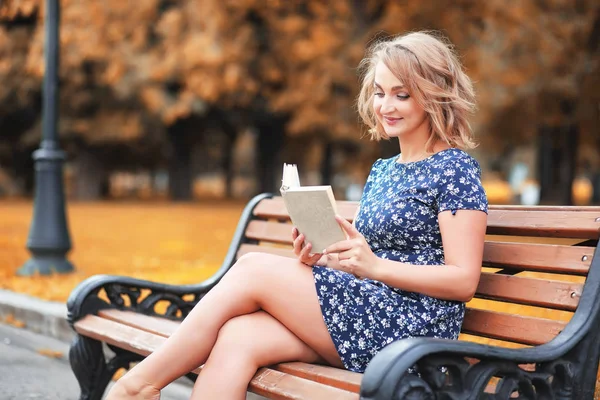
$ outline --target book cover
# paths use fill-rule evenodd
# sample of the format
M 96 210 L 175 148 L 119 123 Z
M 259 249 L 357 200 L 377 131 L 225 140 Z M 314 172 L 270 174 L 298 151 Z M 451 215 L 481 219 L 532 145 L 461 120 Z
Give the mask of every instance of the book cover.
M 335 200 L 331 186 L 327 185 L 319 186 L 301 186 L 296 164 L 284 164 L 282 179 L 281 194 L 293 225 L 297 227 L 298 231 L 304 234 L 307 242 L 312 243 L 312 252 L 317 253 L 334 243 L 346 239 L 344 232 L 335 219 L 337 213 Z

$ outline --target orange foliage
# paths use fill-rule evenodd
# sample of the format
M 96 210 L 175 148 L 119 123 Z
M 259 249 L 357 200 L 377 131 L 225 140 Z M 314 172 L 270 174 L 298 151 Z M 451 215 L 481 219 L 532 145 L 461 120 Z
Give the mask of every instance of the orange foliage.
M 598 54 L 587 48 L 600 5 L 594 0 L 579 1 L 576 8 L 566 1 L 520 2 L 459 0 L 452 2 L 399 2 L 391 0 L 340 1 L 310 0 L 287 1 L 241 0 L 123 1 L 61 0 L 62 135 L 80 135 L 90 140 L 133 140 L 152 133 L 133 118 L 105 119 L 116 111 L 168 125 L 190 115 L 204 115 L 208 105 L 215 104 L 224 109 L 253 109 L 260 98 L 267 110 L 290 115 L 287 134 L 319 133 L 358 140 L 360 130 L 352 106 L 359 85 L 355 69 L 367 43 L 376 35 L 397 33 L 420 29 L 439 29 L 447 34 L 464 57 L 464 63 L 476 83 L 480 109 L 473 124 L 489 147 L 496 142 L 522 141 L 533 136 L 541 119 L 554 124 L 560 122 L 559 100 L 577 98 L 580 105 L 597 104 L 598 82 L 590 78 L 599 68 Z M 31 94 L 38 92 L 43 72 L 43 9 L 41 0 L 5 0 L 0 7 L 0 19 L 8 24 L 0 27 L 0 79 L 8 85 L 0 89 L 0 104 L 16 107 L 35 101 Z M 583 135 L 591 137 L 597 133 L 588 112 L 580 114 Z M 9 30 L 10 22 L 19 18 L 37 18 L 32 23 Z M 38 126 L 31 135 L 40 135 Z M 89 112 L 95 108 L 105 112 Z

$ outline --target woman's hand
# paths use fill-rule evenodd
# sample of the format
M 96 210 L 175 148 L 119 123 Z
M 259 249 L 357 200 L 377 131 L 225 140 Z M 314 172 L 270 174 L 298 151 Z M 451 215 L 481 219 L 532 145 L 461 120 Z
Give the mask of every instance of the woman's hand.
M 324 256 L 338 255 L 338 260 L 334 263 L 327 263 L 327 267 L 338 269 L 352 274 L 359 278 L 367 278 L 376 279 L 379 266 L 379 259 L 371 250 L 363 235 L 350 223 L 340 216 L 336 216 L 337 221 L 345 232 L 347 236 L 347 240 L 338 242 L 330 246 L 322 252 Z
M 292 231 L 293 245 L 293 250 L 299 261 L 311 267 L 316 264 L 321 259 L 322 255 L 319 253 L 315 254 L 311 253 L 312 247 L 312 243 L 305 243 L 305 236 L 299 233 L 298 229 L 295 226 Z

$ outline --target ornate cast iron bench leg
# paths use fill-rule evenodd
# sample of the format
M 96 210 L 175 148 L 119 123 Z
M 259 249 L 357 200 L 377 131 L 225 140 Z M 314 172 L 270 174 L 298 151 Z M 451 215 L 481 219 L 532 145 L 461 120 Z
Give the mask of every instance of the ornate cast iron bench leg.
M 141 360 L 141 357 L 135 354 L 121 350 L 118 350 L 114 357 L 107 361 L 103 348 L 102 343 L 93 339 L 76 334 L 75 338 L 71 346 L 69 353 L 69 358 L 72 369 L 79 383 L 81 391 L 80 400 L 101 400 L 107 386 L 114 375 L 121 368 L 129 368 L 130 363 Z

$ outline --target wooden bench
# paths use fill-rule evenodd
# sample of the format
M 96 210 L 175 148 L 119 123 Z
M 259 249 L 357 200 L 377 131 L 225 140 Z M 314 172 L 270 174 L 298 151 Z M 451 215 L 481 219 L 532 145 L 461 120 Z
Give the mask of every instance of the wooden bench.
M 547 399 L 592 399 L 596 382 L 600 349 L 600 255 L 597 249 L 600 232 L 600 207 L 542 207 L 490 206 L 482 275 L 476 297 L 468 306 L 460 340 L 454 341 L 425 338 L 406 339 L 390 344 L 373 359 L 364 374 L 323 366 L 300 363 L 284 363 L 259 370 L 250 384 L 249 391 L 274 399 L 476 399 Z M 282 200 L 267 193 L 252 199 L 244 210 L 223 265 L 212 278 L 197 285 L 172 286 L 116 276 L 94 276 L 83 282 L 73 292 L 68 300 L 69 320 L 77 334 L 70 351 L 71 366 L 81 386 L 81 399 L 99 400 L 112 376 L 120 368 L 127 368 L 159 347 L 206 292 L 217 283 L 239 256 L 248 252 L 261 251 L 291 256 L 289 221 Z M 355 212 L 357 203 L 340 201 L 338 212 L 350 221 Z M 108 359 L 104 353 L 102 342 L 114 351 L 114 356 Z M 418 365 L 419 375 L 405 373 L 413 365 Z M 187 376 L 193 380 L 198 370 Z

